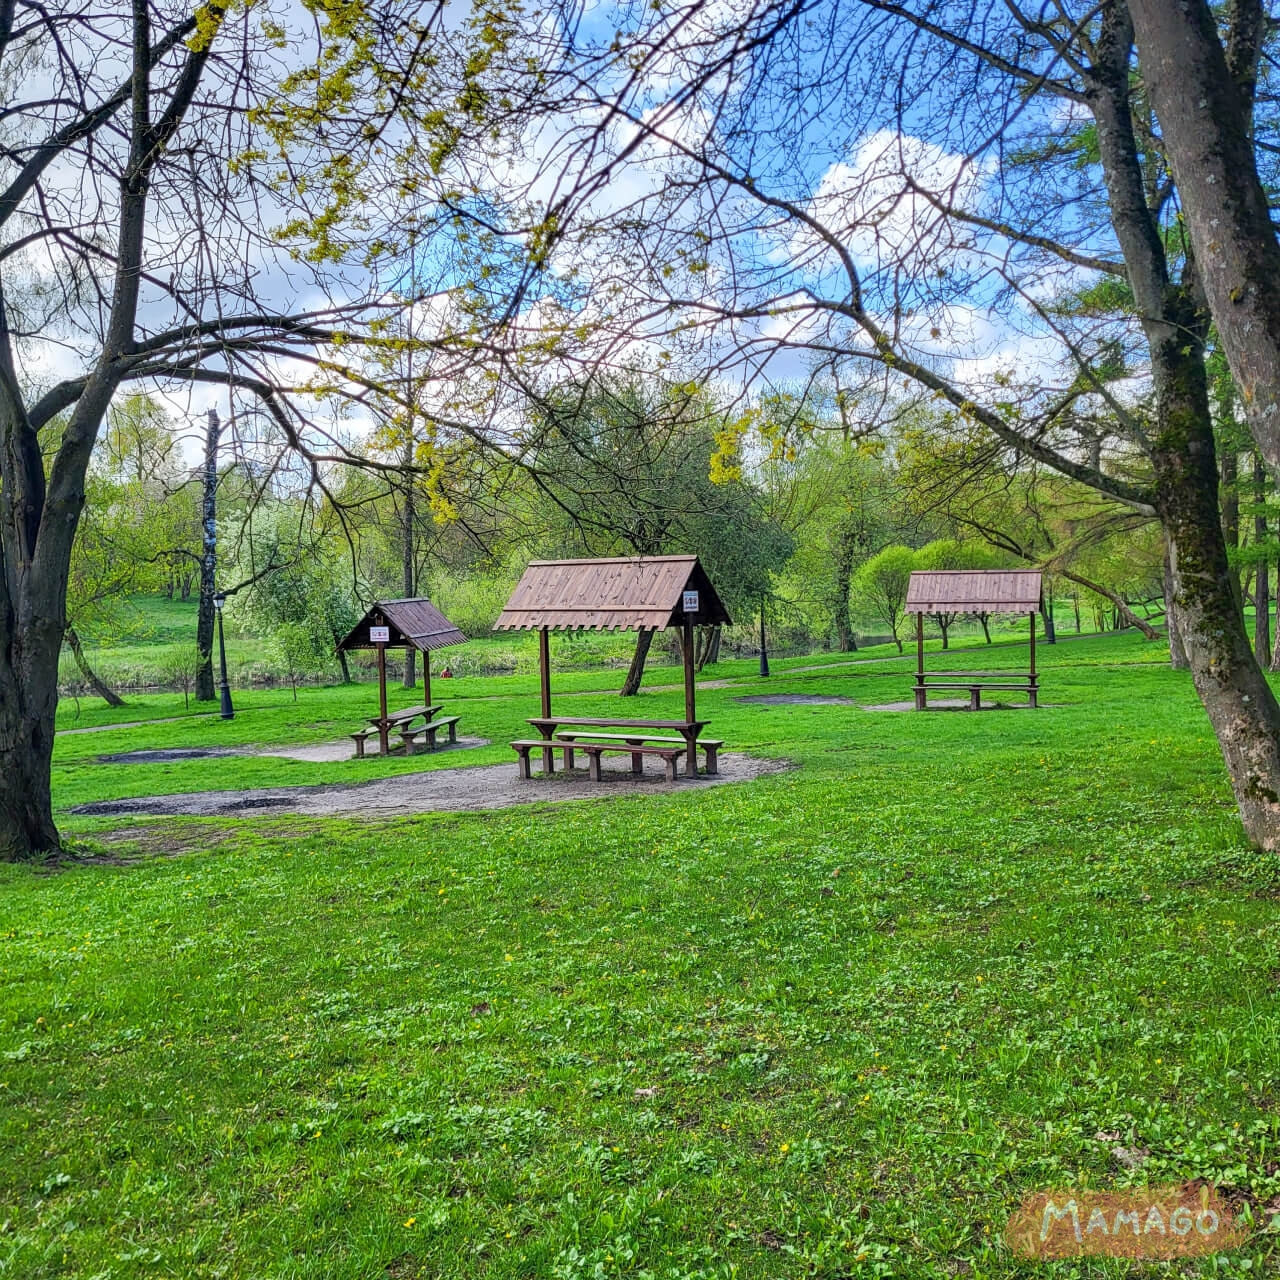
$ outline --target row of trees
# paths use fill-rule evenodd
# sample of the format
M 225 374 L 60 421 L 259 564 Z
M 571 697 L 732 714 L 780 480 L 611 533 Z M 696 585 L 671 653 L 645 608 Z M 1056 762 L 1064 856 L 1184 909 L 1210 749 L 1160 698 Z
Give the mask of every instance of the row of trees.
M 472 634 L 484 634 L 524 563 L 533 557 L 699 553 L 751 643 L 761 607 L 796 640 L 852 650 L 857 628 L 899 635 L 908 574 L 913 568 L 961 568 L 1033 563 L 981 535 L 973 485 L 966 487 L 968 528 L 938 506 L 929 483 L 939 466 L 910 445 L 920 423 L 897 434 L 892 453 L 846 441 L 823 403 L 810 403 L 811 427 L 780 455 L 719 455 L 729 420 L 705 391 L 650 379 L 564 388 L 537 409 L 541 442 L 532 467 L 476 455 L 450 468 L 449 483 L 431 492 L 426 478 L 347 469 L 321 502 L 282 483 L 253 484 L 233 454 L 216 470 L 218 585 L 230 592 L 228 612 L 243 629 L 268 641 L 272 665 L 292 681 L 325 671 L 351 675 L 336 645 L 372 598 L 399 595 L 406 580 L 435 596 Z M 116 699 L 90 669 L 79 634 L 110 643 L 128 626 L 128 596 L 172 584 L 176 566 L 191 582 L 203 567 L 206 468 L 180 461 L 195 449 L 153 403 L 134 397 L 113 416 L 91 472 L 89 503 L 73 562 L 67 639 L 90 689 Z M 1138 532 L 1078 547 L 1058 569 L 1090 571 L 1112 596 L 1159 593 L 1159 562 Z M 652 636 L 641 633 L 622 692 L 637 690 Z M 1033 543 L 1024 512 L 1003 534 L 1004 543 Z M 699 662 L 715 660 L 721 640 L 717 631 L 700 637 Z M 776 396 L 760 408 L 776 417 L 795 410 L 786 397 Z M 196 697 L 210 697 L 198 678 L 210 655 L 194 663 Z M 955 618 L 934 618 L 946 646 Z M 380 451 L 385 441 L 375 435 L 364 447 Z

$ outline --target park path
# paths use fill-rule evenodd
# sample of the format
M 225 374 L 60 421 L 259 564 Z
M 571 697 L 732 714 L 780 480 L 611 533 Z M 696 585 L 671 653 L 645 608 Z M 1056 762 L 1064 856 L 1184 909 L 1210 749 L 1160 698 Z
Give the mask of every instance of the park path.
M 548 777 L 519 778 L 515 764 L 444 768 L 344 785 L 327 784 L 187 793 L 97 802 L 70 809 L 71 813 L 100 816 L 261 816 L 272 813 L 324 816 L 360 815 L 392 817 L 420 813 L 493 809 L 544 802 L 583 800 L 637 792 L 650 794 L 691 790 L 749 780 L 793 767 L 786 761 L 729 753 L 720 756 L 718 775 L 680 776 L 672 783 L 656 770 L 637 777 L 628 771 L 605 770 L 603 782 L 591 782 L 585 770 L 560 771 Z
M 85 726 L 67 729 L 56 729 L 56 736 L 66 736 L 140 727 L 193 720 L 199 718 L 210 718 L 221 714 L 217 712 L 197 713 L 180 716 L 173 716 L 143 720 L 119 722 L 94 726 Z

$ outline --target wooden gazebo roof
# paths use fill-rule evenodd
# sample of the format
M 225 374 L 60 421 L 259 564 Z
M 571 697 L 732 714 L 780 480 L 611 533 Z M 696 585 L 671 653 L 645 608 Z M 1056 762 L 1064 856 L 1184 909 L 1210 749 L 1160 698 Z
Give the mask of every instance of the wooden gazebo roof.
M 392 648 L 409 647 L 425 652 L 467 642 L 467 637 L 426 598 L 416 598 L 375 603 L 337 647 L 342 650 L 376 648 L 369 638 L 370 626 L 388 626 L 390 635 L 387 645 Z
M 928 570 L 912 572 L 905 607 L 905 613 L 1009 613 L 1026 614 L 1040 611 L 1042 595 L 1042 570 Z
M 731 618 L 695 555 L 626 558 L 582 559 L 530 563 L 495 624 L 494 630 L 537 629 L 661 629 L 690 621 L 698 625 L 728 624 Z M 698 592 L 698 609 L 686 614 L 683 604 L 686 591 Z

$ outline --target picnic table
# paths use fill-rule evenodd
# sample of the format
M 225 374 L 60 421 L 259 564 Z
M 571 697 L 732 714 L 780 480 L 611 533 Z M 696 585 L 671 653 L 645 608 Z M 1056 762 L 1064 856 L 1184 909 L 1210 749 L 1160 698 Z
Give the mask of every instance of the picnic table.
M 927 694 L 930 689 L 965 689 L 969 692 L 970 710 L 981 710 L 981 691 L 985 689 L 1018 691 L 1027 693 L 1029 707 L 1036 708 L 1038 703 L 1038 678 L 1037 673 L 953 671 L 918 671 L 915 678 L 914 695 L 916 710 L 927 710 Z
M 530 752 L 541 749 L 544 773 L 552 773 L 554 766 L 554 750 L 562 750 L 565 769 L 573 768 L 576 749 L 588 755 L 590 777 L 601 781 L 600 757 L 604 752 L 630 754 L 633 774 L 641 774 L 644 755 L 656 755 L 664 759 L 669 780 L 675 780 L 679 756 L 686 756 L 686 775 L 697 776 L 697 748 L 704 750 L 707 774 L 718 772 L 717 754 L 723 742 L 699 737 L 707 722 L 682 720 L 638 720 L 603 717 L 533 717 L 528 722 L 542 735 L 537 740 L 513 742 L 512 746 L 518 752 L 521 778 L 531 777 Z
M 389 713 L 386 717 L 376 716 L 369 718 L 370 728 L 350 735 L 355 743 L 357 757 L 363 757 L 365 740 L 375 731 L 378 735 L 381 751 L 384 756 L 390 752 L 389 733 L 393 728 L 400 731 L 406 754 L 411 754 L 417 736 L 425 734 L 430 746 L 434 746 L 434 738 L 439 729 L 448 728 L 451 741 L 456 741 L 456 724 L 458 717 L 435 719 L 444 704 L 415 706 Z M 420 718 L 424 721 L 420 727 L 413 724 Z

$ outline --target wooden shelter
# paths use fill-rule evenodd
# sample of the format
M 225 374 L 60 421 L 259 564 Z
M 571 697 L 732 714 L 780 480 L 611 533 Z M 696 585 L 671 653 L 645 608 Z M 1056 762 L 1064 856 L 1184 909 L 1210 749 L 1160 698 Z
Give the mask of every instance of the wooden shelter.
M 681 628 L 683 647 L 686 723 L 696 724 L 693 626 L 731 623 L 728 613 L 695 555 L 589 559 L 530 562 L 494 626 L 495 630 L 538 630 L 542 718 L 551 718 L 549 631 L 564 629 L 631 630 Z
M 337 647 L 341 650 L 374 649 L 377 654 L 380 712 L 379 737 L 382 754 L 388 753 L 388 720 L 385 653 L 388 648 L 414 648 L 423 653 L 424 694 L 426 704 L 431 702 L 430 654 L 433 650 L 464 643 L 468 638 L 426 598 L 376 602 Z
M 912 572 L 904 612 L 916 615 L 917 665 L 914 694 L 916 710 L 926 710 L 928 688 L 968 688 L 971 708 L 980 709 L 981 688 L 1026 689 L 1031 707 L 1037 706 L 1038 678 L 1036 667 L 1036 614 L 1042 610 L 1042 572 L 1038 570 L 933 570 Z M 1029 617 L 1029 668 L 1027 672 L 990 672 L 924 671 L 924 615 L 941 613 L 983 615 L 996 613 L 1025 614 Z

